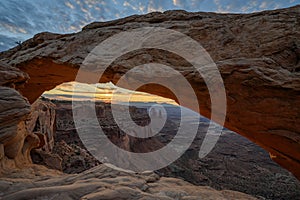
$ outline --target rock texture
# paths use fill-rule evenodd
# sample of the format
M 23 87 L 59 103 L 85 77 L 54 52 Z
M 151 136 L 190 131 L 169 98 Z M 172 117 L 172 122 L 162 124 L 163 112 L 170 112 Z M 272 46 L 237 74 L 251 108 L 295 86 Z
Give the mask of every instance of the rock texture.
M 251 200 L 255 198 L 245 194 L 228 190 L 217 191 L 209 187 L 200 187 L 192 185 L 179 179 L 169 178 L 161 178 L 157 175 L 151 172 L 140 174 L 136 174 L 112 169 L 102 165 L 80 174 L 72 175 L 66 175 L 54 170 L 51 170 L 45 167 L 31 164 L 31 159 L 29 155 L 32 148 L 41 148 L 43 153 L 51 151 L 53 147 L 55 117 L 52 103 L 46 102 L 36 101 L 31 108 L 29 102 L 14 89 L 9 87 L 15 87 L 15 81 L 26 81 L 27 76 L 16 68 L 5 67 L 1 72 L 0 81 L 6 87 L 0 86 L 1 95 L 0 98 L 0 125 L 1 123 L 0 135 L 0 199 L 14 200 L 23 199 L 115 199 L 195 199 L 203 198 L 210 199 L 247 199 Z
M 31 102 L 35 101 L 44 91 L 50 89 L 63 82 L 74 80 L 78 69 L 83 60 L 94 47 L 108 37 L 125 30 L 148 26 L 155 26 L 177 30 L 191 37 L 197 41 L 206 49 L 218 66 L 224 80 L 227 96 L 227 114 L 225 126 L 255 142 L 270 152 L 272 158 L 300 178 L 300 110 L 299 106 L 300 76 L 300 29 L 299 23 L 300 5 L 292 8 L 244 15 L 204 13 L 190 13 L 183 11 L 167 11 L 163 13 L 158 12 L 140 16 L 136 15 L 109 22 L 96 22 L 84 27 L 80 33 L 63 35 L 48 33 L 41 33 L 26 41 L 20 46 L 0 54 L 1 61 L 16 67 L 29 74 L 30 79 L 21 92 Z M 184 75 L 195 89 L 199 100 L 201 113 L 206 117 L 210 117 L 210 98 L 204 82 L 192 69 L 187 63 L 177 56 L 156 50 L 150 51 L 136 51 L 123 56 L 114 62 L 101 81 L 111 80 L 115 82 L 128 70 L 136 65 L 151 62 L 157 62 L 171 65 Z M 152 85 L 139 89 L 166 97 L 175 98 L 167 89 Z M 17 72 L 14 68 L 11 76 Z M 22 81 L 26 75 L 18 78 Z
M 32 133 L 38 135 L 40 140 L 41 140 L 39 147 L 43 150 L 47 152 L 51 152 L 54 146 L 54 140 L 56 125 L 55 105 L 49 102 L 38 100 L 32 104 L 31 108 L 31 112 L 27 119 L 26 120 L 27 130 Z
M 181 200 L 210 199 L 231 200 L 235 199 L 248 200 L 252 200 L 257 199 L 242 193 L 226 190 L 217 191 L 209 187 L 196 186 L 179 179 L 160 177 L 154 173 L 148 172 L 137 174 L 110 168 L 102 165 L 79 174 L 71 175 L 59 175 L 54 171 L 48 170 L 48 176 L 36 176 L 36 173 L 45 173 L 45 169 L 41 167 L 31 171 L 27 170 L 15 172 L 14 176 L 22 176 L 24 179 L 15 179 L 9 176 L 0 180 L 0 198 L 11 200 L 34 199 L 40 200 L 45 199 L 79 199 L 83 200 L 88 199 L 122 199 L 126 200 L 139 199 L 167 200 L 176 199 Z
M 46 102 L 36 101 L 31 108 L 29 102 L 14 89 L 6 87 L 0 87 L 1 94 L 6 95 L 1 97 L 1 102 L 0 111 L 1 115 L 0 144 L 0 149 L 1 153 L 0 160 L 1 167 L 0 172 L 3 173 L 11 168 L 21 168 L 29 166 L 32 164 L 30 153 L 33 148 L 41 149 L 45 152 L 50 152 L 54 144 L 53 136 L 54 132 L 53 127 L 55 127 L 53 104 L 50 104 Z M 52 116 L 48 115 L 52 111 Z
M 4 172 L 7 169 L 14 167 L 23 167 L 23 166 L 31 163 L 30 157 L 28 156 L 31 149 L 35 146 L 39 139 L 34 135 L 26 130 L 25 120 L 30 112 L 30 105 L 26 98 L 25 98 L 18 92 L 14 89 L 17 85 L 22 85 L 28 79 L 28 75 L 16 68 L 13 68 L 3 63 L 0 63 L 0 94 L 1 92 L 0 101 L 0 123 L 1 127 L 0 132 L 0 174 Z
M 288 200 L 293 199 L 297 199 L 300 195 L 300 184 L 296 178 L 271 160 L 268 153 L 258 146 L 245 138 L 235 133 L 228 130 L 224 130 L 215 147 L 205 158 L 201 159 L 198 156 L 199 149 L 209 125 L 209 120 L 201 118 L 197 136 L 192 144 L 188 149 L 180 158 L 170 165 L 154 172 L 162 176 L 185 179 L 184 180 L 195 185 L 208 186 L 218 190 L 232 190 L 242 192 L 259 198 Z M 168 117 L 163 129 L 154 137 L 144 139 L 128 136 L 119 128 L 112 117 L 110 104 L 102 102 L 97 102 L 95 107 L 99 123 L 102 129 L 114 144 L 122 148 L 132 152 L 150 152 L 161 148 L 169 143 L 177 133 L 180 122 L 180 107 L 169 105 L 165 107 Z M 100 163 L 88 154 L 77 133 L 72 114 L 72 103 L 67 101 L 61 101 L 55 100 L 56 115 L 57 123 L 54 153 L 58 154 L 62 159 L 62 170 L 66 173 L 77 173 L 91 168 Z M 133 104 L 131 108 L 131 116 L 135 123 L 144 125 L 149 122 L 147 110 L 154 104 Z M 88 120 L 87 113 L 89 109 L 78 109 L 83 116 Z M 195 123 L 196 120 L 190 119 L 184 123 Z M 40 163 L 52 168 L 54 167 L 48 163 Z M 125 117 L 122 122 L 127 123 L 129 119 Z M 126 135 L 130 142 L 126 144 L 127 140 L 123 139 Z
M 200 43 L 206 49 L 218 66 L 224 80 L 227 96 L 227 114 L 225 126 L 255 142 L 270 152 L 272 158 L 300 179 L 300 132 L 300 110 L 299 106 L 300 74 L 300 5 L 292 8 L 243 15 L 231 14 L 197 13 L 190 13 L 183 11 L 167 11 L 163 13 L 157 12 L 139 16 L 137 15 L 109 22 L 96 22 L 84 27 L 82 31 L 75 34 L 61 35 L 49 33 L 41 33 L 26 41 L 20 46 L 0 54 L 1 61 L 16 67 L 29 74 L 30 78 L 25 88 L 20 91 L 33 103 L 44 91 L 50 89 L 63 82 L 74 80 L 78 69 L 83 60 L 94 47 L 108 37 L 125 30 L 148 26 L 155 26 L 177 30 L 191 37 Z M 184 75 L 195 89 L 200 103 L 201 114 L 210 118 L 210 98 L 204 82 L 197 74 L 190 65 L 179 57 L 169 53 L 154 50 L 150 51 L 136 51 L 123 56 L 114 62 L 101 81 L 116 81 L 128 70 L 136 65 L 151 62 L 157 62 L 172 66 Z M 169 91 L 163 88 L 148 85 L 139 89 L 166 97 L 175 98 Z M 139 75 L 143 80 L 143 71 Z M 18 79 L 23 80 L 22 75 Z
M 73 113 L 77 112 L 87 120 L 90 118 L 89 113 L 92 109 L 83 102 L 81 106 L 73 110 L 71 101 L 64 101 L 52 100 L 55 104 L 56 119 L 56 125 L 55 144 L 52 152 L 47 152 L 39 150 L 35 150 L 32 154 L 34 163 L 38 164 L 42 164 L 53 169 L 59 169 L 66 173 L 78 173 L 95 166 L 99 164 L 100 162 L 89 154 L 86 148 L 83 144 L 77 132 L 74 122 Z M 140 138 L 133 137 L 127 134 L 123 131 L 119 129 L 112 115 L 111 108 L 111 103 L 100 102 L 95 103 L 96 112 L 103 131 L 112 142 L 119 147 L 128 151 L 135 152 L 150 152 L 161 148 L 165 145 L 155 138 L 148 138 L 144 140 Z M 134 122 L 142 126 L 148 124 L 150 120 L 146 108 L 138 108 L 132 105 L 129 109 Z M 59 157 L 63 163 L 53 162 L 46 162 L 48 157 L 52 161 L 55 157 Z M 122 120 L 125 124 L 127 119 L 125 116 Z M 119 105 L 122 110 L 127 106 Z M 48 98 L 43 101 L 49 102 Z M 142 133 L 138 130 L 136 130 L 137 133 Z M 128 160 L 124 160 L 124 162 L 129 162 Z M 37 152 L 40 155 L 36 155 Z M 88 126 L 91 127 L 90 123 Z
M 33 148 L 45 147 L 49 148 L 49 145 L 53 145 L 54 124 L 53 105 L 46 102 L 37 101 L 31 106 L 27 99 L 22 96 L 17 90 L 23 87 L 29 78 L 27 74 L 18 69 L 1 62 L 0 67 L 0 114 L 0 174 L 4 173 L 12 168 L 21 168 L 29 166 L 32 164 L 30 153 Z M 52 110 L 52 116 L 49 114 Z
M 27 100 L 23 97 L 16 91 L 13 89 L 5 87 L 0 87 L 1 94 L 6 95 L 1 97 L 1 102 L 0 111 L 1 115 L 0 122 L 1 126 L 0 135 L 0 163 L 1 167 L 0 172 L 1 172 L 7 168 L 26 165 L 30 163 L 30 157 L 28 156 L 31 149 L 35 146 L 38 141 L 37 137 L 27 131 L 24 120 L 25 120 L 30 111 L 30 106 Z

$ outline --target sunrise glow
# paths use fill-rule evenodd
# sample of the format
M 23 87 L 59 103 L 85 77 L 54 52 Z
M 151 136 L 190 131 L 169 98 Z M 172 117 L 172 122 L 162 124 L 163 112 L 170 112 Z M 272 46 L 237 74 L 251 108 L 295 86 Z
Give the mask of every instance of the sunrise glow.
M 83 101 L 85 100 L 100 101 L 108 103 L 114 102 L 115 103 L 119 103 L 128 102 L 128 98 L 130 102 L 155 103 L 163 103 L 175 105 L 178 105 L 174 100 L 147 93 L 134 91 L 129 90 L 115 86 L 112 82 L 105 83 L 89 84 L 74 82 L 67 82 L 69 83 L 64 83 L 60 85 L 49 91 L 44 92 L 42 96 L 46 98 L 51 99 L 70 101 Z

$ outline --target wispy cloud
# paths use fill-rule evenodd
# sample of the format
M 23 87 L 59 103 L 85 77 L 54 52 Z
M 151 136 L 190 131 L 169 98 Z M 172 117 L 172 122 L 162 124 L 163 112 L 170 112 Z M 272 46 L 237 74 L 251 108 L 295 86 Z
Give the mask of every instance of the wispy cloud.
M 134 14 L 142 14 L 155 11 L 163 11 L 173 9 L 182 9 L 190 11 L 202 11 L 225 12 L 237 12 L 241 13 L 258 11 L 260 10 L 280 8 L 300 4 L 300 0 L 279 0 L 275 1 L 269 0 L 184 0 L 50 0 L 52 1 L 44 0 L 2 0 L 0 3 L 0 34 L 6 36 L 7 42 L 3 36 L 1 42 L 5 44 L 0 47 L 1 51 L 4 47 L 11 47 L 14 45 L 9 38 L 19 39 L 24 40 L 39 32 L 45 31 L 63 33 L 78 31 L 85 25 L 94 21 L 99 21 L 110 20 Z
M 268 7 L 268 3 L 269 2 L 265 1 L 261 3 L 259 7 L 259 8 L 264 10 L 265 9 Z
M 74 9 L 76 7 L 68 1 L 64 3 L 66 4 L 65 5 L 71 9 Z

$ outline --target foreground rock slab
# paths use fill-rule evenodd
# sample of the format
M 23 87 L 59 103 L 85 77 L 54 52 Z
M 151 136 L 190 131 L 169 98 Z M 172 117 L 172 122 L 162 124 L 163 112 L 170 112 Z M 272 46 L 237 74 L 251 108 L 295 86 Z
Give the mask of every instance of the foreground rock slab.
M 257 199 L 245 194 L 228 190 L 218 191 L 209 187 L 199 186 L 195 186 L 180 179 L 160 177 L 152 172 L 139 173 L 139 174 L 127 172 L 101 165 L 79 174 L 71 175 L 61 174 L 56 171 L 47 169 L 40 166 L 35 166 L 22 171 L 15 171 L 9 175 L 0 179 L 0 198 L 7 200 L 38 199 L 36 200 L 47 199 L 55 199 L 59 200 L 64 199 L 84 200 L 101 199 L 122 199 L 126 200 L 139 199 L 147 200 L 154 199 L 168 200 L 175 199 L 181 200 L 210 199 L 231 200 L 235 199 L 248 200 L 254 200 Z

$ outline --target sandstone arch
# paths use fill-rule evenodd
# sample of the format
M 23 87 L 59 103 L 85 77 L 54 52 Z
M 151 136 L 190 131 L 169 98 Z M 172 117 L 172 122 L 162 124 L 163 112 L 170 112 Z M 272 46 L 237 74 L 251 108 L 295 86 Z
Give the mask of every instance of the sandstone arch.
M 1 61 L 14 66 L 27 73 L 30 77 L 24 88 L 20 87 L 26 78 L 14 83 L 17 89 L 32 102 L 40 96 L 45 90 L 49 90 L 61 83 L 74 80 L 80 64 L 84 58 L 97 44 L 113 34 L 121 31 L 145 25 L 150 26 L 154 25 L 177 30 L 188 35 L 201 43 L 204 48 L 208 51 L 216 63 L 224 80 L 228 103 L 225 127 L 230 129 L 248 138 L 269 151 L 274 160 L 300 178 L 300 71 L 300 21 L 300 6 L 292 8 L 244 15 L 201 13 L 189 13 L 182 11 L 169 11 L 162 13 L 153 13 L 141 16 L 133 16 L 111 22 L 93 23 L 83 28 L 81 32 L 74 34 L 63 35 L 47 33 L 42 33 L 25 42 L 21 46 L 0 54 Z M 153 50 L 151 54 L 143 52 L 134 52 L 123 57 L 114 63 L 101 81 L 103 82 L 110 81 L 116 82 L 125 71 L 138 64 L 156 61 L 163 63 L 167 60 L 188 79 L 196 91 L 200 102 L 201 115 L 210 117 L 210 105 L 209 96 L 204 83 L 188 65 L 178 57 L 170 54 L 163 55 L 158 51 Z M 175 98 L 167 89 L 147 85 L 140 90 L 170 98 Z M 86 73 L 91 77 L 93 74 Z

